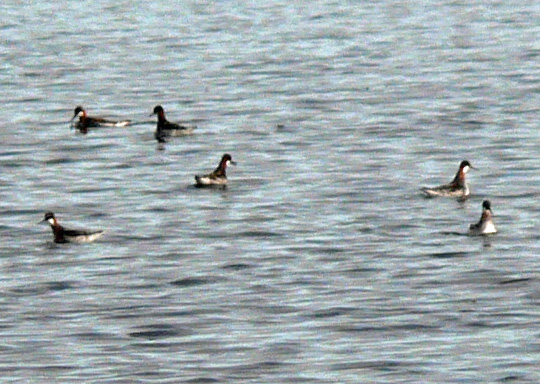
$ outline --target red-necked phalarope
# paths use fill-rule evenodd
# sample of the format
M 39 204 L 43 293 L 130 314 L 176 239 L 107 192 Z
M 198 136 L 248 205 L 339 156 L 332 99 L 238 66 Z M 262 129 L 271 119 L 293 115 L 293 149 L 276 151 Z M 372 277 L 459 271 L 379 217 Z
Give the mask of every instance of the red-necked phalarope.
M 432 188 L 426 187 L 420 189 L 427 197 L 434 197 L 438 196 L 447 197 L 458 197 L 465 198 L 469 196 L 470 191 L 466 182 L 465 175 L 470 169 L 474 169 L 468 161 L 465 160 L 461 162 L 459 169 L 451 183 L 444 185 Z
M 114 121 L 99 117 L 89 117 L 86 112 L 82 106 L 77 106 L 74 110 L 74 116 L 70 119 L 71 123 L 76 117 L 79 117 L 79 121 L 75 124 L 71 126 L 73 126 L 81 131 L 86 132 L 88 128 L 103 127 L 124 127 L 130 124 L 131 121 L 129 120 Z
M 53 212 L 46 212 L 44 218 L 40 223 L 47 222 L 49 223 L 52 229 L 54 236 L 54 243 L 66 243 L 70 242 L 75 243 L 86 243 L 91 242 L 99 238 L 99 237 L 105 232 L 101 230 L 97 231 L 75 230 L 69 230 L 60 225 L 57 220 Z
M 485 200 L 482 205 L 483 209 L 481 217 L 478 223 L 470 225 L 469 230 L 469 235 L 485 235 L 497 233 L 497 229 L 496 229 L 492 219 L 493 215 L 491 208 L 491 204 L 489 200 Z
M 231 154 L 224 154 L 217 168 L 211 173 L 207 175 L 195 175 L 196 185 L 198 186 L 223 185 L 227 184 L 226 169 L 229 164 L 235 165 L 237 163 L 232 160 Z
M 158 116 L 157 128 L 155 133 L 155 137 L 158 142 L 165 142 L 165 137 L 175 137 L 187 135 L 194 133 L 195 126 L 184 126 L 174 123 L 170 122 L 166 119 L 164 110 L 161 105 L 157 105 L 150 116 L 154 115 Z

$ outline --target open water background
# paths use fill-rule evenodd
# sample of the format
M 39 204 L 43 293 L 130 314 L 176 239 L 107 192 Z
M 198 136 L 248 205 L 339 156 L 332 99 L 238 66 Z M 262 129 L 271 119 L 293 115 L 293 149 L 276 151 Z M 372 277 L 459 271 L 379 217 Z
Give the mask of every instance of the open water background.
M 6 383 L 540 383 L 540 295 L 539 220 L 540 4 L 536 1 L 312 1 L 308 3 L 283 1 L 36 1 L 29 3 L 7 0 L 0 5 L 0 87 L 2 98 L 0 125 L 0 377 Z M 449 199 L 423 199 L 417 188 L 449 182 L 464 158 L 479 168 L 468 175 L 473 197 L 463 203 Z M 51 209 L 66 226 L 107 230 L 98 243 L 83 245 L 55 245 L 48 227 L 34 225 Z M 170 120 L 199 125 L 197 134 L 158 146 L 153 137 L 155 119 L 148 116 L 156 104 L 163 104 Z M 85 136 L 69 129 L 69 120 L 78 103 L 92 115 L 133 119 L 133 127 L 93 130 Z M 240 164 L 229 169 L 230 186 L 225 190 L 193 189 L 193 174 L 211 171 L 226 151 Z M 490 198 L 500 233 L 488 239 L 463 236 L 469 224 L 479 219 L 482 199 Z

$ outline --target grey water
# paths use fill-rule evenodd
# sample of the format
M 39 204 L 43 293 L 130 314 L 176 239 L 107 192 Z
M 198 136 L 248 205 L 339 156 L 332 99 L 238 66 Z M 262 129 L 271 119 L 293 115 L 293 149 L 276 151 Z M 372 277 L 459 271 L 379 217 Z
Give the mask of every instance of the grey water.
M 2 98 L 0 115 L 0 382 L 4 383 L 540 383 L 540 272 L 539 221 L 540 3 L 533 1 L 310 1 L 138 1 L 5 1 L 0 6 L 0 87 Z M 467 201 L 422 198 L 418 188 L 450 182 L 463 158 L 478 168 L 467 174 L 472 194 Z M 66 227 L 106 230 L 97 243 L 83 245 L 55 244 L 49 227 L 35 225 L 50 209 Z M 163 105 L 170 121 L 198 125 L 197 133 L 158 145 L 153 137 L 156 117 L 148 117 L 157 103 Z M 76 105 L 83 105 L 90 114 L 134 121 L 131 127 L 94 129 L 85 134 L 70 129 L 69 120 Z M 194 174 L 212 171 L 226 151 L 239 163 L 229 168 L 227 189 L 194 189 Z M 499 234 L 486 238 L 465 236 L 469 224 L 478 221 L 483 199 L 490 198 Z

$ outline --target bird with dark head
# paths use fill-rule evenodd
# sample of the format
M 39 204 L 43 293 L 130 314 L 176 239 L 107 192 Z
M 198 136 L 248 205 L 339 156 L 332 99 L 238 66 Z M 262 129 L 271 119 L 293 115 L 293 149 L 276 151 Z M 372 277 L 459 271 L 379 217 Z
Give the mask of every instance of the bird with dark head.
M 484 200 L 482 206 L 482 213 L 480 219 L 478 223 L 472 224 L 469 227 L 469 235 L 486 235 L 493 234 L 497 232 L 497 230 L 493 222 L 493 213 L 491 209 L 491 202 L 488 200 Z
M 81 132 L 86 133 L 88 128 L 107 127 L 124 127 L 130 124 L 131 120 L 126 120 L 116 121 L 107 119 L 100 117 L 92 117 L 88 116 L 84 108 L 79 105 L 74 110 L 74 114 L 70 121 L 72 122 L 77 116 L 79 119 L 76 124 L 72 124 L 72 126 L 80 130 Z
M 222 157 L 216 169 L 212 173 L 205 175 L 195 175 L 196 185 L 199 187 L 217 185 L 225 185 L 228 181 L 226 175 L 226 169 L 228 165 L 236 165 L 236 162 L 232 161 L 232 156 L 226 152 Z
M 60 225 L 53 212 L 45 212 L 44 219 L 39 222 L 40 223 L 47 222 L 50 226 L 52 230 L 54 237 L 54 243 L 86 243 L 94 241 L 100 237 L 105 232 L 101 230 L 97 231 L 79 230 L 74 230 L 66 229 L 61 225 Z
M 175 137 L 189 135 L 193 133 L 196 127 L 192 126 L 191 127 L 185 126 L 170 122 L 166 118 L 164 108 L 160 105 L 156 105 L 153 110 L 150 116 L 157 115 L 158 120 L 156 130 L 154 135 L 157 141 L 161 143 L 165 142 L 167 137 Z
M 448 184 L 443 185 L 435 187 L 425 187 L 420 189 L 425 195 L 427 197 L 435 197 L 439 196 L 444 197 L 456 197 L 464 199 L 468 197 L 470 193 L 469 187 L 467 185 L 465 176 L 468 171 L 473 168 L 469 161 L 463 160 L 460 164 L 459 168 L 453 180 Z

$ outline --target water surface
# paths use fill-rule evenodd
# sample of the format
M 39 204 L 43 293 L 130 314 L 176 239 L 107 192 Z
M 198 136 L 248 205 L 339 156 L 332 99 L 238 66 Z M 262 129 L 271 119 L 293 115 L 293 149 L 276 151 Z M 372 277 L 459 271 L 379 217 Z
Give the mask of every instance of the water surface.
M 538 320 L 540 299 L 538 230 L 539 164 L 538 98 L 540 86 L 538 31 L 540 6 L 533 1 L 488 2 L 424 1 L 415 3 L 315 1 L 305 5 L 282 2 L 121 2 L 114 5 L 95 0 L 86 2 L 21 4 L 9 0 L 0 6 L 2 116 L 0 120 L 1 272 L 0 369 L 4 382 L 111 383 L 538 383 L 540 354 Z M 51 209 L 66 226 L 106 229 L 99 243 L 79 246 L 53 244 L 49 228 L 34 225 Z M 464 158 L 479 168 L 468 175 L 473 196 L 466 202 L 421 197 L 418 187 L 449 182 Z M 163 104 L 169 119 L 199 126 L 196 134 L 158 146 L 152 136 L 156 121 L 148 116 L 156 104 Z M 134 120 L 133 127 L 93 130 L 85 136 L 68 128 L 74 107 L 81 104 L 92 114 Z M 229 169 L 228 189 L 209 190 L 193 188 L 193 174 L 211 171 L 226 151 L 239 163 Z M 487 239 L 463 236 L 469 224 L 478 220 L 483 199 L 490 198 L 500 233 Z

